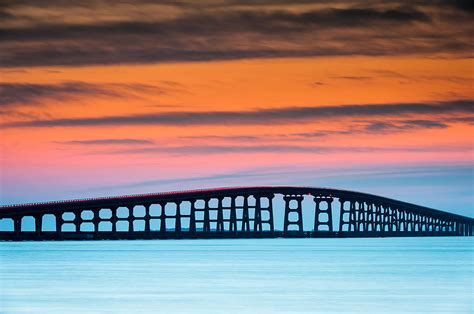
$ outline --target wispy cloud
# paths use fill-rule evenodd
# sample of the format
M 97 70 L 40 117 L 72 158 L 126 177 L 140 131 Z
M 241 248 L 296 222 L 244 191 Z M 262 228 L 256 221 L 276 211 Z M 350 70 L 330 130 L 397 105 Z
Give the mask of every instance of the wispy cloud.
M 456 1 L 457 5 L 448 6 L 441 1 L 437 2 L 421 1 L 412 4 L 401 1 L 390 4 L 378 1 L 340 1 L 336 4 L 318 1 L 272 1 L 246 2 L 220 1 L 201 1 L 197 4 L 189 1 L 174 1 L 157 3 L 146 1 L 129 2 L 121 1 L 112 8 L 107 1 L 83 1 L 79 11 L 77 5 L 56 1 L 48 5 L 41 1 L 20 1 L 16 4 L 7 0 L 3 10 L 7 22 L 0 29 L 0 67 L 13 67 L 61 65 L 69 66 L 95 64 L 141 63 L 180 61 L 199 61 L 270 57 L 355 55 L 393 55 L 419 53 L 454 53 L 468 55 L 473 46 L 470 39 L 469 14 L 469 5 Z M 50 18 L 55 17 L 54 22 L 33 13 L 40 10 L 51 10 Z M 111 9 L 116 18 L 110 19 Z M 95 20 L 89 18 L 93 11 Z
M 139 139 L 124 138 L 120 139 L 105 139 L 83 140 L 60 141 L 54 142 L 60 144 L 73 145 L 100 145 L 98 146 L 107 145 L 143 145 L 154 144 L 154 141 L 145 139 Z
M 350 80 L 361 81 L 365 81 L 373 79 L 372 77 L 368 76 L 337 76 L 332 78 L 339 79 Z
M 0 83 L 0 108 L 10 108 L 21 105 L 37 105 L 42 103 L 46 100 L 64 101 L 86 96 L 103 97 L 136 96 L 137 91 L 140 95 L 153 94 L 163 94 L 168 92 L 168 86 L 164 87 L 137 83 L 129 84 L 109 83 L 96 84 L 77 81 L 70 81 L 66 82 L 45 84 L 31 83 L 18 83 L 6 82 Z
M 81 95 L 95 95 L 118 96 L 115 92 L 97 85 L 81 82 L 64 82 L 66 83 L 52 84 L 17 83 L 0 83 L 0 107 L 9 107 L 21 104 L 37 104 L 45 99 L 51 99 L 60 101 L 72 98 Z
M 193 111 L 156 113 L 120 116 L 110 116 L 86 118 L 68 118 L 44 120 L 35 120 L 1 123 L 0 128 L 27 127 L 74 127 L 97 126 L 133 125 L 193 126 L 198 125 L 260 125 L 301 123 L 330 118 L 357 118 L 380 117 L 396 117 L 426 115 L 461 115 L 474 113 L 474 104 L 472 100 L 459 100 L 455 101 L 432 103 L 407 103 L 385 104 L 363 104 L 331 106 L 297 107 L 288 107 L 272 109 L 260 109 L 249 111 L 213 111 L 209 112 Z M 412 120 L 411 124 L 416 125 L 416 120 Z
M 179 139 L 190 140 L 205 140 L 222 141 L 220 140 L 227 141 L 257 141 L 262 139 L 263 137 L 262 136 L 252 135 L 221 135 L 223 136 L 215 135 L 198 135 L 194 136 L 180 136 Z
M 209 155 L 210 154 L 225 154 L 248 153 L 286 153 L 321 154 L 342 153 L 403 152 L 426 153 L 439 152 L 443 151 L 448 152 L 468 152 L 472 151 L 472 147 L 468 146 L 447 146 L 443 147 L 437 146 L 426 146 L 422 147 L 406 146 L 394 147 L 370 146 L 334 146 L 292 145 L 281 144 L 273 145 L 227 145 L 206 145 L 201 145 L 159 146 L 140 148 L 123 149 L 112 151 L 95 152 L 94 154 L 120 155 L 123 154 L 174 154 L 178 155 L 199 154 Z
M 384 121 L 380 121 L 370 122 L 365 126 L 364 131 L 371 132 L 381 132 L 401 130 L 409 130 L 422 128 L 427 129 L 437 128 L 435 129 L 450 127 L 446 123 L 437 121 L 429 120 L 402 120 L 404 121 L 388 122 Z

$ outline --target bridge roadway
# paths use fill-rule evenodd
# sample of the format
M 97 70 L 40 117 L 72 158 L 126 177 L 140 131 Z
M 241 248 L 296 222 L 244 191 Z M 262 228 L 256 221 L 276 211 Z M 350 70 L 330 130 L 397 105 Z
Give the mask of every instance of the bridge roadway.
M 474 219 L 467 217 L 366 193 L 325 188 L 282 186 L 242 187 L 198 190 L 62 201 L 4 206 L 0 206 L 0 240 L 89 240 L 112 239 L 161 239 L 216 238 L 328 237 L 392 237 L 415 236 L 472 236 L 474 228 Z M 283 226 L 276 229 L 277 221 Z M 304 224 L 304 219 L 312 219 Z

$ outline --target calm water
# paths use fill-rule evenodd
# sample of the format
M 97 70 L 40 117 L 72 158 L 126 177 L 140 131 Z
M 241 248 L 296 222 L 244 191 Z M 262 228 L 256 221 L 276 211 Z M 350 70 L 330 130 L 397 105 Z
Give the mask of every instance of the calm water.
M 0 313 L 231 313 L 472 313 L 474 309 L 474 245 L 473 238 L 389 238 L 385 239 L 304 239 L 139 241 L 65 242 L 48 242 L 0 243 Z

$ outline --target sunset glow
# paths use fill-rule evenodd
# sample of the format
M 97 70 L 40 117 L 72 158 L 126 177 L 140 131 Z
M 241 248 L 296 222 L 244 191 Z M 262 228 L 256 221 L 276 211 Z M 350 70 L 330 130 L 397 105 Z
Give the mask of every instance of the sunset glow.
M 433 1 L 402 2 L 385 5 L 383 1 L 352 2 L 280 1 L 235 2 L 225 0 L 156 4 L 146 1 L 120 1 L 110 6 L 103 2 L 85 1 L 78 5 L 65 5 L 60 1 L 8 1 L 0 9 L 5 15 L 0 38 L 0 140 L 0 203 L 7 204 L 62 198 L 75 198 L 232 185 L 310 185 L 361 190 L 472 216 L 473 193 L 473 107 L 472 10 Z

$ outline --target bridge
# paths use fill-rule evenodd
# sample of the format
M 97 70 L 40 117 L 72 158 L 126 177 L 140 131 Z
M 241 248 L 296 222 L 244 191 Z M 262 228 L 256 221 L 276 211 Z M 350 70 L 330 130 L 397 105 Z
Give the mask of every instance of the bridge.
M 0 240 L 90 240 L 113 239 L 174 239 L 219 238 L 327 237 L 392 237 L 415 236 L 472 236 L 474 228 L 474 219 L 392 199 L 358 192 L 324 188 L 281 186 L 264 187 L 245 187 L 213 189 L 134 195 L 4 206 L 0 206 Z

